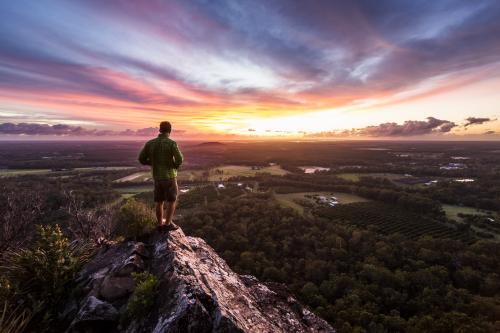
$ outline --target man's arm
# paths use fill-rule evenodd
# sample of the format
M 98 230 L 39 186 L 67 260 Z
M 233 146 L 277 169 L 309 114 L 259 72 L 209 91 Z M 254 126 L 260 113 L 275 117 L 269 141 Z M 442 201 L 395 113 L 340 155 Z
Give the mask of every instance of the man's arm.
M 183 161 L 183 156 L 179 149 L 177 144 L 175 142 L 173 146 L 174 165 L 174 166 L 177 170 L 181 165 Z
M 148 145 L 147 142 L 139 154 L 138 161 L 143 165 L 151 165 L 151 161 L 149 156 L 149 152 Z

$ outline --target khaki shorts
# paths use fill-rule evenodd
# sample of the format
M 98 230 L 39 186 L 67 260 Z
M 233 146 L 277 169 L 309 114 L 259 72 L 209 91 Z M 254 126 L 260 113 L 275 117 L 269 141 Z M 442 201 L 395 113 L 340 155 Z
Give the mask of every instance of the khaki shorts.
M 161 202 L 165 201 L 170 202 L 176 201 L 178 189 L 176 177 L 172 179 L 158 180 L 154 180 L 154 202 Z

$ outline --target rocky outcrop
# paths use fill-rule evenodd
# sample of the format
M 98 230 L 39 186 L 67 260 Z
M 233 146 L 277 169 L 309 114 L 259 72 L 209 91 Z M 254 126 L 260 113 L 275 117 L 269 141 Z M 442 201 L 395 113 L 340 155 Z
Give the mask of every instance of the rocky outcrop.
M 119 318 L 119 313 L 112 305 L 104 301 L 102 301 L 93 296 L 89 296 L 82 304 L 81 308 L 73 322 L 71 328 L 72 331 L 83 331 L 81 332 L 91 331 L 95 328 L 99 327 L 100 330 L 105 330 L 112 329 Z
M 233 272 L 224 261 L 202 239 L 185 236 L 180 229 L 173 232 L 154 232 L 141 242 L 130 241 L 114 245 L 102 250 L 81 271 L 79 279 L 83 296 L 77 300 L 75 310 L 66 316 L 72 316 L 69 332 L 251 332 L 335 332 L 330 325 L 307 310 L 292 297 L 283 286 L 276 284 L 265 284 L 250 276 L 241 276 Z M 140 318 L 125 318 L 127 302 L 134 288 L 132 272 L 138 272 L 147 270 L 156 276 L 158 282 L 154 296 L 154 305 L 148 313 Z

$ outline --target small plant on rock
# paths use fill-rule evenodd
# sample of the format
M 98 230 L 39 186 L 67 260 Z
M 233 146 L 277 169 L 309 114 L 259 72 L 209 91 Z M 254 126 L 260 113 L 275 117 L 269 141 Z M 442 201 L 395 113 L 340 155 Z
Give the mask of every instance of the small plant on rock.
M 132 273 L 136 285 L 135 289 L 130 298 L 127 305 L 127 316 L 131 318 L 143 318 L 150 310 L 154 304 L 155 298 L 155 290 L 157 283 L 157 278 L 152 274 L 148 272 L 143 272 L 141 273 Z

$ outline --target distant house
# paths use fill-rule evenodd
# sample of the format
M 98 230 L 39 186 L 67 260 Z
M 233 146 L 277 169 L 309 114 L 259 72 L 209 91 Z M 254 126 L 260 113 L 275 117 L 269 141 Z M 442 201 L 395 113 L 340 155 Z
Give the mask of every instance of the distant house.
M 462 179 L 454 179 L 455 182 L 466 183 L 473 182 L 476 180 L 469 178 L 464 178 Z
M 315 196 L 317 195 L 313 196 L 317 201 L 318 203 L 331 206 L 331 207 L 335 207 L 339 203 L 338 199 L 334 196 L 327 197 L 325 196 Z
M 441 168 L 439 169 L 446 170 L 456 170 L 463 169 L 467 167 L 465 164 L 461 163 L 448 163 L 447 165 L 439 167 Z
M 54 172 L 68 171 L 72 171 L 74 169 L 72 168 L 52 168 L 51 171 Z

